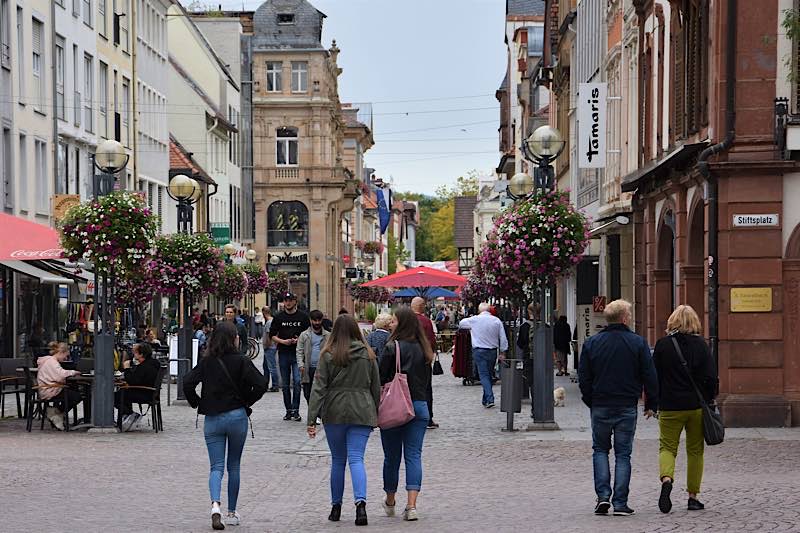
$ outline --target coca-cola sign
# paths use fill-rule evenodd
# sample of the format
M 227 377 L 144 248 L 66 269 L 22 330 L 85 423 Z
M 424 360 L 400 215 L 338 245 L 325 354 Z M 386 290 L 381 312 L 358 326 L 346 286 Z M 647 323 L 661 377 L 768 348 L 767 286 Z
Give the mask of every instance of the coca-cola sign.
M 61 258 L 63 254 L 63 250 L 60 248 L 50 248 L 52 249 L 40 250 L 15 250 L 10 253 L 10 257 L 17 259 L 46 259 Z

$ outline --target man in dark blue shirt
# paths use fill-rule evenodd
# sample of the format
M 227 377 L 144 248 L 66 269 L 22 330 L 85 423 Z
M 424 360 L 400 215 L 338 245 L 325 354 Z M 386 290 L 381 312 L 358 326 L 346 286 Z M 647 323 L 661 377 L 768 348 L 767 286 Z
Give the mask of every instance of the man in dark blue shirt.
M 624 300 L 616 300 L 606 306 L 604 313 L 608 326 L 601 332 L 587 339 L 583 346 L 579 366 L 579 383 L 583 402 L 590 408 L 592 429 L 594 482 L 597 499 L 595 514 L 606 515 L 613 503 L 613 514 L 619 516 L 628 516 L 634 514 L 634 510 L 627 506 L 631 468 L 630 460 L 637 419 L 637 406 L 643 390 L 645 395 L 645 417 L 649 418 L 658 408 L 658 381 L 648 343 L 628 328 L 631 321 L 631 304 Z M 615 469 L 613 499 L 608 454 L 612 446 L 612 434 L 615 454 Z

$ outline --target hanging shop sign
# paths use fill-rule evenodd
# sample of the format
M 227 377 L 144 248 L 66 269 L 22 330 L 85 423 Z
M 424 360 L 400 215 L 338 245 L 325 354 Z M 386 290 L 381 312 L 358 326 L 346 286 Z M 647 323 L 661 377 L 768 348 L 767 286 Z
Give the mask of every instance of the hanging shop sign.
M 578 152 L 579 168 L 605 168 L 606 164 L 607 141 L 606 137 L 607 109 L 607 83 L 580 83 L 578 101 Z
M 733 227 L 779 227 L 779 214 L 733 214 Z
M 730 299 L 730 306 L 731 312 L 772 312 L 772 288 L 766 287 L 739 287 L 737 288 L 731 288 Z
M 211 227 L 211 231 L 214 242 L 216 245 L 221 246 L 226 244 L 230 242 L 230 226 L 225 223 L 212 223 Z
M 64 217 L 69 209 L 74 206 L 80 204 L 80 195 L 74 194 L 58 194 L 53 196 L 52 201 L 52 215 L 55 221 L 61 221 Z

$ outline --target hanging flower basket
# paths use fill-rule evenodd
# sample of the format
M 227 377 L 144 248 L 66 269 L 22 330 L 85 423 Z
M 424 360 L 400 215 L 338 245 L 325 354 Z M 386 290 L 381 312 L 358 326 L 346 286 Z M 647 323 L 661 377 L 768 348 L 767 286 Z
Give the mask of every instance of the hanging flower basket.
M 120 306 L 138 307 L 150 302 L 160 290 L 159 279 L 153 275 L 154 271 L 148 268 L 143 268 L 138 271 L 132 272 L 128 272 L 122 278 L 115 280 L 114 289 L 114 295 L 116 304 Z
M 392 301 L 393 297 L 391 293 L 388 289 L 381 287 L 366 287 L 361 283 L 349 285 L 349 295 L 355 300 L 370 303 L 387 303 Z
M 273 300 L 280 300 L 284 293 L 288 292 L 289 288 L 288 277 L 287 273 L 279 271 L 269 273 L 269 278 L 267 290 Z
M 247 263 L 247 264 L 241 266 L 247 277 L 247 294 L 259 294 L 265 292 L 269 285 L 269 277 L 265 269 L 257 263 Z
M 569 274 L 572 268 L 580 261 L 589 239 L 589 226 L 587 218 L 570 204 L 568 192 L 562 191 L 542 192 L 538 191 L 529 198 L 518 203 L 499 217 L 481 249 L 477 260 L 490 294 L 496 297 L 516 299 L 529 299 L 533 297 L 538 282 L 550 283 Z
M 356 242 L 356 247 L 361 250 L 365 254 L 380 254 L 383 252 L 384 248 L 383 244 L 379 241 L 364 241 L 360 240 Z
M 162 292 L 166 294 L 176 294 L 182 290 L 192 296 L 198 296 L 212 291 L 217 287 L 224 264 L 219 249 L 207 234 L 179 234 L 158 237 L 156 243 L 156 254 L 149 266 L 152 270 Z
M 215 293 L 217 297 L 226 302 L 236 302 L 242 299 L 247 290 L 248 283 L 246 273 L 240 265 L 229 264 L 224 267 Z
M 476 306 L 482 302 L 488 302 L 491 295 L 488 284 L 485 280 L 480 265 L 476 264 L 467 279 L 467 283 L 462 288 L 460 293 L 462 302 L 468 305 Z
M 71 208 L 60 224 L 61 242 L 64 254 L 70 261 L 77 262 L 82 259 L 93 263 L 95 274 L 110 274 L 136 270 L 152 255 L 158 226 L 158 218 L 153 215 L 145 200 L 141 194 L 127 191 L 116 191 L 95 200 L 87 201 Z

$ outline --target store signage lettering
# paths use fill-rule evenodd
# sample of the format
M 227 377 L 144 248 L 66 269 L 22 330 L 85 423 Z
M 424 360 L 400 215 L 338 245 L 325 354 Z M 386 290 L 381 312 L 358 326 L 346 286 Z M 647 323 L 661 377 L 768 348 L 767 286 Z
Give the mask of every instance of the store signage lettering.
M 731 312 L 772 312 L 772 288 L 768 287 L 738 287 L 730 289 L 730 306 Z
M 733 227 L 775 227 L 779 226 L 779 214 L 733 214 Z
M 11 252 L 10 257 L 17 259 L 45 259 L 62 258 L 63 250 L 59 248 L 52 248 L 54 249 L 40 250 L 15 250 Z
M 269 254 L 266 262 L 271 263 L 270 259 L 273 255 L 279 259 L 279 264 L 306 264 L 309 262 L 308 257 L 308 253 L 295 253 L 288 252 L 281 254 Z
M 579 87 L 578 108 L 578 150 L 579 168 L 605 168 L 607 147 L 606 133 L 607 109 L 607 83 L 580 83 Z

